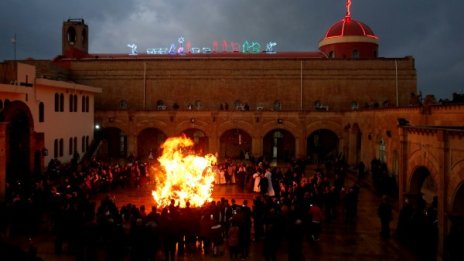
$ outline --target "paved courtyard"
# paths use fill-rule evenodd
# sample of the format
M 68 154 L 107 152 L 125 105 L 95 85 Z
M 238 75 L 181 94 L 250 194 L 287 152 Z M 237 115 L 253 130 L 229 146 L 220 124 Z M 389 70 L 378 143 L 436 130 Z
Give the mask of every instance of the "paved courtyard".
M 340 214 L 334 221 L 329 224 L 324 223 L 320 241 L 316 242 L 305 240 L 303 247 L 305 260 L 357 260 L 418 260 L 407 248 L 400 245 L 396 239 L 382 240 L 379 235 L 380 225 L 376 212 L 380 199 L 366 185 L 362 185 L 360 190 L 357 220 L 355 224 L 346 224 Z M 136 189 L 120 190 L 112 193 L 116 200 L 117 205 L 121 206 L 130 202 L 138 206 L 142 204 L 149 208 L 152 204 L 151 191 L 148 186 Z M 32 238 L 33 243 L 38 249 L 38 255 L 45 260 L 74 260 L 73 256 L 64 254 L 60 256 L 54 256 L 53 235 L 45 234 Z M 223 197 L 230 199 L 234 198 L 239 204 L 246 198 L 251 203 L 256 194 L 241 192 L 236 185 L 219 185 L 214 188 L 213 198 L 217 200 Z M 178 256 L 176 260 L 230 260 L 227 251 L 227 246 L 223 256 L 213 256 L 198 254 L 190 256 Z M 264 260 L 262 253 L 262 243 L 258 240 L 252 242 L 248 260 Z M 278 251 L 278 260 L 288 260 L 287 242 L 281 242 Z M 25 246 L 29 243 L 27 238 L 17 238 L 15 241 Z M 396 225 L 398 213 L 395 209 L 392 230 Z M 347 179 L 348 186 L 353 180 Z M 104 255 L 101 253 L 102 261 Z

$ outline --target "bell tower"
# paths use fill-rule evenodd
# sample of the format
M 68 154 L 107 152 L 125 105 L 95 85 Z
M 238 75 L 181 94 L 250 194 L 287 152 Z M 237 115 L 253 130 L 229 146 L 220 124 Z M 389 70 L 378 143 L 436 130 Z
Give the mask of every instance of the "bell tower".
M 85 24 L 84 19 L 69 19 L 63 23 L 62 32 L 62 55 L 66 56 L 70 56 L 83 55 L 88 54 L 88 26 Z

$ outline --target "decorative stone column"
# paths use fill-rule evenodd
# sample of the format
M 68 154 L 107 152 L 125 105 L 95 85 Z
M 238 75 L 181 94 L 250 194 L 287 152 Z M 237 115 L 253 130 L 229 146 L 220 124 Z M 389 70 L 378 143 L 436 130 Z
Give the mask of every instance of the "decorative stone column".
M 263 137 L 261 136 L 252 136 L 252 154 L 254 157 L 261 156 L 262 156 L 263 152 L 263 141 L 262 143 Z

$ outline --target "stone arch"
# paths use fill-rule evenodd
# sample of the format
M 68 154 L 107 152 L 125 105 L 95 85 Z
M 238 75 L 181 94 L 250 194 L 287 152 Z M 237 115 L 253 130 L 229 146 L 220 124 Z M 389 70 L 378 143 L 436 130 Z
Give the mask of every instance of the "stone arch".
M 451 202 L 451 207 L 450 209 L 452 214 L 457 215 L 464 217 L 464 179 L 462 182 L 458 183 L 456 190 L 454 191 L 454 195 Z
M 30 129 L 34 129 L 34 122 L 31 111 L 27 105 L 21 101 L 11 101 L 5 100 L 4 105 L 4 107 L 2 111 L 0 111 L 0 122 L 11 122 L 11 121 L 16 115 L 16 113 L 23 112 L 27 118 Z
M 321 160 L 321 162 L 331 157 L 336 157 L 339 151 L 340 139 L 336 134 L 336 133 L 328 129 L 321 128 L 321 129 L 316 130 L 312 133 L 306 138 L 306 146 L 307 156 L 309 156 L 317 162 Z
M 416 195 L 421 195 L 424 200 L 428 203 L 431 203 L 434 197 L 437 196 L 438 192 L 437 188 L 438 184 L 431 174 L 428 168 L 424 166 L 417 166 L 411 176 L 410 181 L 409 192 Z
M 99 153 L 100 153 L 100 156 L 111 158 L 123 158 L 127 156 L 127 133 L 121 129 L 117 127 L 105 127 L 99 131 L 97 139 L 102 142 Z
M 122 120 L 116 119 L 114 121 L 110 122 L 104 122 L 101 126 L 100 125 L 101 129 L 100 133 L 102 133 L 104 129 L 113 128 L 120 129 L 123 133 L 128 134 L 130 133 L 128 124 Z
M 310 134 L 319 129 L 327 129 L 335 133 L 338 137 L 342 137 L 343 133 L 343 129 L 341 125 L 339 123 L 331 121 L 326 121 L 318 120 L 320 121 L 316 121 L 309 123 L 306 127 L 305 137 L 308 137 Z
M 274 121 L 263 122 L 262 126 L 261 127 L 260 133 L 264 134 L 268 133 L 274 129 L 280 129 L 285 130 L 292 134 L 295 138 L 299 138 L 301 134 L 301 127 L 300 127 L 296 124 L 290 120 L 282 120 L 282 123 L 279 123 L 279 119 L 277 119 Z
M 296 151 L 296 140 L 295 136 L 291 132 L 286 129 L 282 128 L 274 128 L 266 133 L 263 138 L 263 154 L 264 158 L 270 161 L 286 161 L 290 160 L 295 157 Z
M 183 135 L 191 139 L 194 143 L 193 148 L 195 152 L 200 154 L 209 153 L 209 137 L 206 132 L 201 129 L 193 127 L 185 129 L 178 135 Z
M 158 158 L 160 155 L 160 148 L 164 141 L 167 139 L 167 135 L 161 130 L 157 128 L 153 128 L 149 127 L 142 130 L 138 133 L 137 138 L 137 157 L 147 158 L 150 160 Z
M 461 243 L 464 239 L 464 179 L 460 183 L 456 184 L 456 190 L 453 191 L 453 196 L 451 201 L 450 199 L 451 205 L 447 213 L 448 221 L 449 221 L 448 226 L 444 229 L 446 229 L 446 238 L 444 247 L 447 251 L 447 255 L 451 258 L 448 260 L 462 260 L 463 252 Z
M 25 179 L 30 176 L 33 165 L 34 145 L 37 141 L 34 140 L 34 121 L 29 107 L 24 103 L 20 101 L 12 101 L 10 102 L 5 102 L 3 110 L 0 113 L 0 122 L 8 122 L 7 128 L 6 155 L 6 180 L 11 184 L 16 181 Z
M 249 134 L 253 137 L 256 133 L 256 129 L 254 125 L 242 120 L 239 120 L 235 121 L 228 121 L 221 124 L 218 128 L 217 132 L 219 137 L 221 136 L 227 131 L 231 129 L 240 129 Z
M 210 123 L 194 117 L 190 118 L 190 119 L 179 122 L 176 126 L 176 128 L 173 134 L 174 135 L 181 135 L 188 129 L 197 129 L 202 131 L 208 137 L 212 137 L 212 128 L 210 128 Z
M 408 184 L 405 184 L 405 187 L 410 190 L 411 193 L 414 188 L 418 193 L 421 191 L 417 191 L 417 187 L 411 187 L 413 186 L 417 186 L 417 184 L 412 185 L 412 182 L 416 182 L 421 180 L 415 180 L 419 177 L 414 177 L 414 173 L 416 172 L 417 168 L 423 167 L 427 169 L 430 174 L 430 176 L 434 181 L 437 186 L 437 190 L 443 189 L 440 187 L 439 180 L 438 176 L 439 174 L 437 166 L 437 161 L 433 154 L 429 153 L 426 159 L 421 152 L 423 152 L 422 150 L 418 150 L 413 153 L 410 157 L 408 161 L 408 171 L 407 169 L 408 176 L 406 180 Z
M 245 155 L 251 153 L 252 149 L 252 137 L 249 133 L 242 129 L 238 128 L 233 128 L 235 129 L 230 129 L 223 132 L 219 139 L 220 141 L 220 150 L 219 156 L 223 158 L 240 159 L 245 159 Z
M 447 209 L 448 209 L 452 210 L 456 204 L 455 202 L 456 196 L 459 190 L 464 188 L 464 175 L 464 160 L 462 160 L 455 163 L 450 170 L 448 177 L 449 180 L 447 186 L 448 186 L 447 197 L 449 204 Z M 464 212 L 463 215 L 464 217 Z
M 171 129 L 167 123 L 167 122 L 159 120 L 153 120 L 149 119 L 151 120 L 146 120 L 138 121 L 137 123 L 137 127 L 135 131 L 135 133 L 139 134 L 146 129 L 150 128 L 155 129 L 161 130 L 162 132 L 166 134 L 166 136 L 170 136 L 173 134 L 168 132 Z

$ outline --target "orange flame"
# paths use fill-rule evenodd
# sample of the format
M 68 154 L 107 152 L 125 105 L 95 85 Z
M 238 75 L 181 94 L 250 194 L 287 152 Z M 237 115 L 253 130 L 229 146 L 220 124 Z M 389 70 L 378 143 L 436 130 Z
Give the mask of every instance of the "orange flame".
M 208 154 L 203 157 L 193 154 L 191 148 L 194 144 L 193 141 L 186 137 L 174 137 L 166 140 L 162 146 L 163 152 L 162 156 L 158 158 L 161 168 L 155 171 L 156 189 L 152 191 L 153 198 L 159 207 L 164 207 L 169 205 L 172 199 L 176 201 L 181 207 L 185 207 L 187 201 L 189 201 L 191 206 L 196 207 L 202 206 L 206 201 L 210 201 L 212 192 L 214 179 L 216 175 L 212 167 L 217 161 L 215 156 Z

